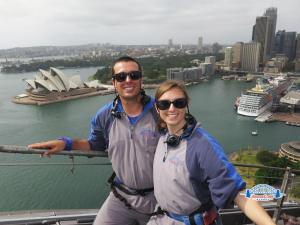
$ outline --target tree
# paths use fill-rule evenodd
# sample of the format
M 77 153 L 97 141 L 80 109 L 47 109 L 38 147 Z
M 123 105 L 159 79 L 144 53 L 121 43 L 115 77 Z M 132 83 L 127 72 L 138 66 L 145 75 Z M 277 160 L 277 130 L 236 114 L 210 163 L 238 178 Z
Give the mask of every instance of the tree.
M 257 161 L 264 165 L 268 165 L 268 163 L 278 158 L 273 152 L 265 150 L 261 150 L 263 151 L 259 151 L 256 156 Z
M 255 174 L 255 183 L 258 184 L 266 183 L 270 185 L 276 184 L 274 185 L 280 185 L 282 181 L 284 173 L 284 171 L 282 170 L 278 170 L 266 168 L 262 168 L 258 170 L 257 170 Z M 278 157 L 271 161 L 268 161 L 265 165 L 273 167 L 277 167 L 281 168 L 292 167 L 293 165 L 293 163 L 289 161 L 287 157 Z
M 93 77 L 94 79 L 98 79 L 99 80 L 103 83 L 105 83 L 110 80 L 111 80 L 111 68 L 107 66 L 101 69 L 98 69 L 96 73 Z

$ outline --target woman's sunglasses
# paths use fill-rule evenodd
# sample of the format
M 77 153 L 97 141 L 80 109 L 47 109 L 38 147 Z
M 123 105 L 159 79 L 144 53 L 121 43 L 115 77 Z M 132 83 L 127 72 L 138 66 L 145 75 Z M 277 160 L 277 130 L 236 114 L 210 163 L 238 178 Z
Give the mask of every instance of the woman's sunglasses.
M 113 79 L 119 81 L 117 82 L 122 82 L 126 80 L 127 76 L 129 76 L 131 80 L 137 80 L 141 78 L 142 77 L 142 73 L 139 71 L 132 71 L 127 73 L 123 72 L 116 74 L 113 75 Z
M 188 103 L 187 99 L 185 98 L 179 98 L 172 101 L 168 100 L 160 100 L 156 101 L 156 105 L 158 109 L 162 110 L 166 110 L 170 108 L 170 107 L 172 103 L 174 107 L 181 109 L 186 107 Z

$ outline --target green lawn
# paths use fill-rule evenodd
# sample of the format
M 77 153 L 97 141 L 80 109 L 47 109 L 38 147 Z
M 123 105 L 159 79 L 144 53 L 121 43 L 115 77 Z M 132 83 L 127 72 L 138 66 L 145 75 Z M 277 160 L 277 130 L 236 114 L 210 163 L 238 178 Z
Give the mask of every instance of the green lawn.
M 256 159 L 256 155 L 259 150 L 249 149 L 241 149 L 236 152 L 232 153 L 229 158 L 232 163 L 237 163 L 252 164 L 261 165 Z M 255 172 L 259 169 L 254 168 L 240 167 L 236 167 L 237 170 L 246 182 L 247 184 L 247 188 L 252 188 L 255 184 L 254 178 Z

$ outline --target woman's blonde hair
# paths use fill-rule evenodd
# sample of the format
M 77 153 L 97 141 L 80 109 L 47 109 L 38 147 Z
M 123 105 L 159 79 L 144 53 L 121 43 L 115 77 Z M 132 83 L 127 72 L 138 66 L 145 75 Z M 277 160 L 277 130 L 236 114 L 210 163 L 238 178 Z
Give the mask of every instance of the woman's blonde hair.
M 155 95 L 155 101 L 157 102 L 162 95 L 168 91 L 174 88 L 176 88 L 180 89 L 183 93 L 185 97 L 188 101 L 189 103 L 189 97 L 184 83 L 180 81 L 174 80 L 166 80 L 165 82 L 161 83 L 159 87 L 157 89 Z M 159 117 L 158 124 L 159 131 L 160 130 L 167 128 L 167 126 L 165 122 Z

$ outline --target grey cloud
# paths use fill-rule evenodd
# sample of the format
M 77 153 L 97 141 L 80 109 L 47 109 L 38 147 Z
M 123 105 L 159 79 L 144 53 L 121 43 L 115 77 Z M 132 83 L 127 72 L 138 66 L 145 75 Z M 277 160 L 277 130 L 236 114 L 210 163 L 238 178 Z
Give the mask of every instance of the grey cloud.
M 172 38 L 179 43 L 196 43 L 197 36 L 203 36 L 205 44 L 217 41 L 221 43 L 232 43 L 236 41 L 247 41 L 251 38 L 252 27 L 255 22 L 255 17 L 262 15 L 267 7 L 274 6 L 278 8 L 278 29 L 294 30 L 300 32 L 299 23 L 300 15 L 297 11 L 300 7 L 300 1 L 296 0 L 268 0 L 264 1 L 258 0 L 153 0 L 149 1 L 143 0 L 128 0 L 124 1 L 110 0 L 32 0 L 28 1 L 20 0 L 0 0 L 0 26 L 3 34 L 1 46 L 12 46 L 14 42 L 25 45 L 30 40 L 38 46 L 41 42 L 50 44 L 65 43 L 107 42 L 127 44 L 125 42 L 136 43 L 166 43 L 168 38 Z

